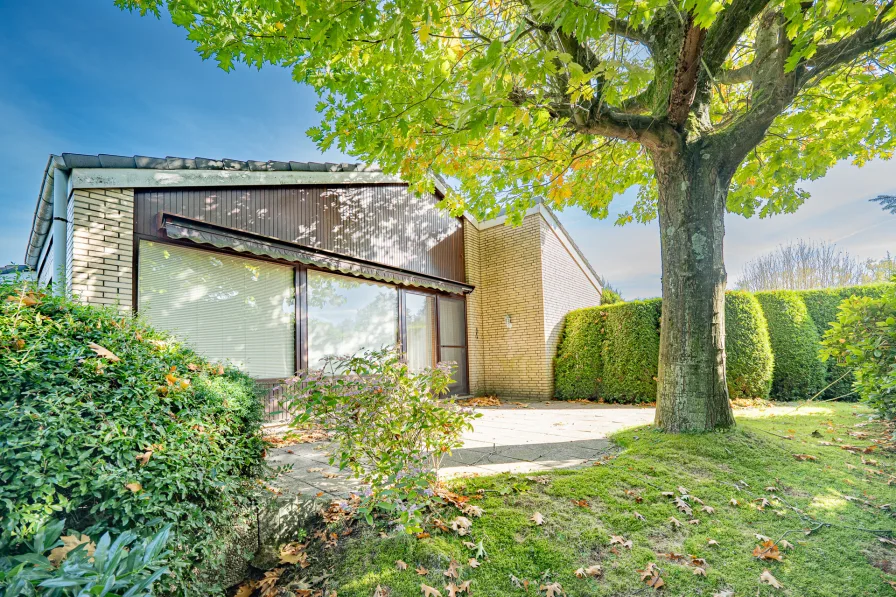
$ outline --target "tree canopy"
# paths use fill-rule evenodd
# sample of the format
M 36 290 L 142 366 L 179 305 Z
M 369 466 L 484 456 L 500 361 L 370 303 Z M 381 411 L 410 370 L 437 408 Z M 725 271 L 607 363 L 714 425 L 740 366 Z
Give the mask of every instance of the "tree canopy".
M 748 216 L 794 211 L 808 195 L 798 187 L 799 180 L 819 178 L 838 160 L 849 158 L 860 164 L 876 156 L 889 157 L 893 147 L 894 47 L 893 1 L 876 0 L 615 0 L 383 0 L 168 0 L 167 7 L 173 22 L 187 29 L 200 54 L 230 71 L 239 62 L 260 68 L 268 63 L 291 68 L 295 79 L 313 86 L 320 94 L 321 125 L 309 131 L 323 149 L 332 145 L 424 185 L 437 173 L 460 182 L 448 203 L 485 216 L 505 207 L 516 216 L 540 196 L 556 206 L 578 205 L 594 216 L 607 217 L 611 198 L 636 184 L 640 190 L 634 209 L 619 215 L 619 221 L 648 221 L 657 215 L 657 192 L 651 164 L 640 145 L 662 145 L 678 129 L 686 139 L 723 139 L 737 169 L 728 198 L 728 210 Z M 161 15 L 165 0 L 115 0 L 122 7 Z

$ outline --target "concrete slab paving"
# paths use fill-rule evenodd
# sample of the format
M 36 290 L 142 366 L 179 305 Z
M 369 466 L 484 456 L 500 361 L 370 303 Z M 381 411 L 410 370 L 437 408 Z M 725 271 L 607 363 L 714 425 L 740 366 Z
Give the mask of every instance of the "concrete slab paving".
M 462 448 L 443 459 L 439 474 L 443 478 L 474 475 L 488 475 L 508 472 L 525 473 L 579 466 L 598 458 L 610 448 L 607 436 L 626 428 L 647 424 L 653 421 L 654 409 L 644 407 L 551 401 L 514 403 L 506 402 L 500 406 L 476 408 L 481 417 L 475 420 L 473 430 L 464 435 Z M 286 494 L 327 499 L 344 497 L 359 489 L 358 482 L 348 478 L 347 473 L 329 465 L 326 443 L 309 443 L 269 450 L 268 461 L 272 466 L 287 467 L 275 484 Z

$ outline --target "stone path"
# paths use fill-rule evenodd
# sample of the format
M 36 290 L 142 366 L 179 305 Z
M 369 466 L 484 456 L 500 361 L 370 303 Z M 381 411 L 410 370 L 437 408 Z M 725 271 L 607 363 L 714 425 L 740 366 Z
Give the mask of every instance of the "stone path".
M 479 474 L 484 475 L 506 472 L 532 472 L 577 466 L 600 457 L 609 447 L 608 436 L 623 429 L 653 422 L 654 408 L 562 402 L 533 402 L 505 403 L 498 407 L 476 408 L 483 416 L 475 421 L 473 431 L 464 436 L 464 446 L 443 460 L 440 475 L 444 477 Z M 268 462 L 273 466 L 291 465 L 291 471 L 280 476 L 277 484 L 285 493 L 299 498 L 317 498 L 328 500 L 345 496 L 358 486 L 343 473 L 328 465 L 327 444 L 317 442 L 269 450 Z

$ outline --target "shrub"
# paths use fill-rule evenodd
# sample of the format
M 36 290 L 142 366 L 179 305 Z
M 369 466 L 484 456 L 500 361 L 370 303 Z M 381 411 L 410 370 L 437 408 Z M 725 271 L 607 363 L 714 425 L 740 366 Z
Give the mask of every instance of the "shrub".
M 168 570 L 164 565 L 164 557 L 169 554 L 164 551 L 171 527 L 167 525 L 152 537 L 138 541 L 137 535 L 128 530 L 113 541 L 107 532 L 95 544 L 85 535 L 61 536 L 65 521 L 53 521 L 36 531 L 31 541 L 27 542 L 27 552 L 14 557 L 0 557 L 0 595 L 14 596 L 73 597 L 79 595 L 145 597 L 153 595 L 153 585 Z
M 357 356 L 329 357 L 323 370 L 305 372 L 287 382 L 284 388 L 283 406 L 295 416 L 294 425 L 314 424 L 322 426 L 331 436 L 330 463 L 348 470 L 367 487 L 357 511 L 372 523 L 374 510 L 385 511 L 399 527 L 408 532 L 422 532 L 422 509 L 434 498 L 438 467 L 443 456 L 462 445 L 461 434 L 472 428 L 471 420 L 477 416 L 471 409 L 462 409 L 453 402 L 440 400 L 451 381 L 449 367 L 442 363 L 436 368 L 412 372 L 398 349 L 367 351 Z
M 803 291 L 798 292 L 805 302 L 808 311 L 814 322 L 820 338 L 824 336 L 831 324 L 837 320 L 838 308 L 842 301 L 853 296 L 861 296 L 880 297 L 891 284 L 872 284 L 867 285 Z M 822 394 L 826 398 L 832 398 L 848 396 L 853 393 L 854 375 L 836 361 L 832 359 L 827 361 L 825 386 L 831 386 Z
M 774 363 L 771 398 L 780 400 L 807 399 L 819 392 L 825 385 L 825 365 L 818 357 L 819 337 L 816 327 L 799 293 L 794 291 L 771 291 L 754 294 L 761 305 L 767 321 Z
M 855 375 L 855 386 L 863 400 L 867 401 L 889 419 L 896 418 L 896 286 L 889 286 L 879 298 L 865 297 L 851 297 L 842 302 L 836 321 L 824 335 L 822 357 L 835 357 L 838 362 L 853 368 Z
M 601 382 L 603 375 L 603 359 L 601 355 L 605 333 L 606 308 L 594 307 L 573 311 L 567 314 L 558 346 L 555 362 L 555 397 L 568 400 L 598 398 L 600 394 Z
M 749 398 L 768 399 L 771 387 L 774 364 L 767 323 L 758 300 L 752 294 L 742 291 L 726 292 L 725 312 L 726 328 L 727 378 L 730 399 Z
M 37 288 L 0 284 L 0 453 L 0 537 L 8 555 L 17 555 L 48 519 L 63 513 L 71 530 L 92 536 L 138 529 L 150 530 L 172 522 L 171 576 L 162 580 L 163 590 L 206 594 L 217 589 L 215 577 L 202 574 L 219 566 L 236 515 L 254 498 L 263 469 L 262 410 L 254 382 L 242 373 L 213 364 L 137 319 L 41 293 Z
M 602 353 L 603 367 L 600 397 L 609 402 L 633 403 L 650 402 L 656 400 L 656 381 L 659 351 L 661 303 L 660 299 L 615 304 L 607 307 L 604 325 L 606 330 Z
M 624 300 L 619 292 L 609 287 L 604 287 L 601 296 L 601 304 L 604 305 L 616 304 L 619 303 L 624 302 Z

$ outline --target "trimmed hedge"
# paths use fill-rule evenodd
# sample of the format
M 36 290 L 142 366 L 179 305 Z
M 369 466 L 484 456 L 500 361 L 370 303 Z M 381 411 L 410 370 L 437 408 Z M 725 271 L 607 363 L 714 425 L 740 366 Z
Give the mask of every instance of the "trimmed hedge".
M 729 393 L 732 398 L 768 398 L 785 400 L 810 397 L 842 375 L 842 368 L 832 361 L 827 365 L 819 359 L 820 339 L 830 322 L 836 320 L 838 306 L 843 299 L 852 296 L 880 297 L 892 283 L 809 291 L 777 291 L 752 294 L 740 290 L 726 293 L 726 340 Z M 609 402 L 649 402 L 655 400 L 661 300 L 655 299 L 576 310 L 568 314 L 555 361 L 555 396 L 561 399 L 602 399 Z M 852 376 L 848 376 L 825 392 L 835 398 L 851 392 Z
M 785 400 L 810 398 L 825 387 L 826 367 L 819 357 L 820 343 L 820 336 L 802 298 L 797 291 L 777 291 L 756 293 L 768 323 L 769 336 L 775 361 L 771 395 L 776 399 Z
M 752 398 L 769 399 L 773 375 L 774 361 L 769 335 L 767 322 L 759 302 L 753 294 L 743 291 L 731 291 L 726 294 L 725 312 L 726 324 L 727 381 L 730 399 Z
M 255 382 L 245 374 L 209 362 L 165 334 L 153 330 L 141 320 L 119 314 L 112 309 L 92 307 L 49 294 L 36 287 L 0 283 L 0 553 L 0 557 L 24 554 L 37 529 L 54 519 L 65 519 L 67 534 L 77 531 L 98 539 L 104 533 L 150 533 L 170 523 L 172 527 L 168 565 L 172 573 L 159 581 L 161 593 L 209 595 L 220 591 L 218 571 L 238 516 L 260 495 L 259 479 L 266 475 L 261 427 L 263 413 Z

